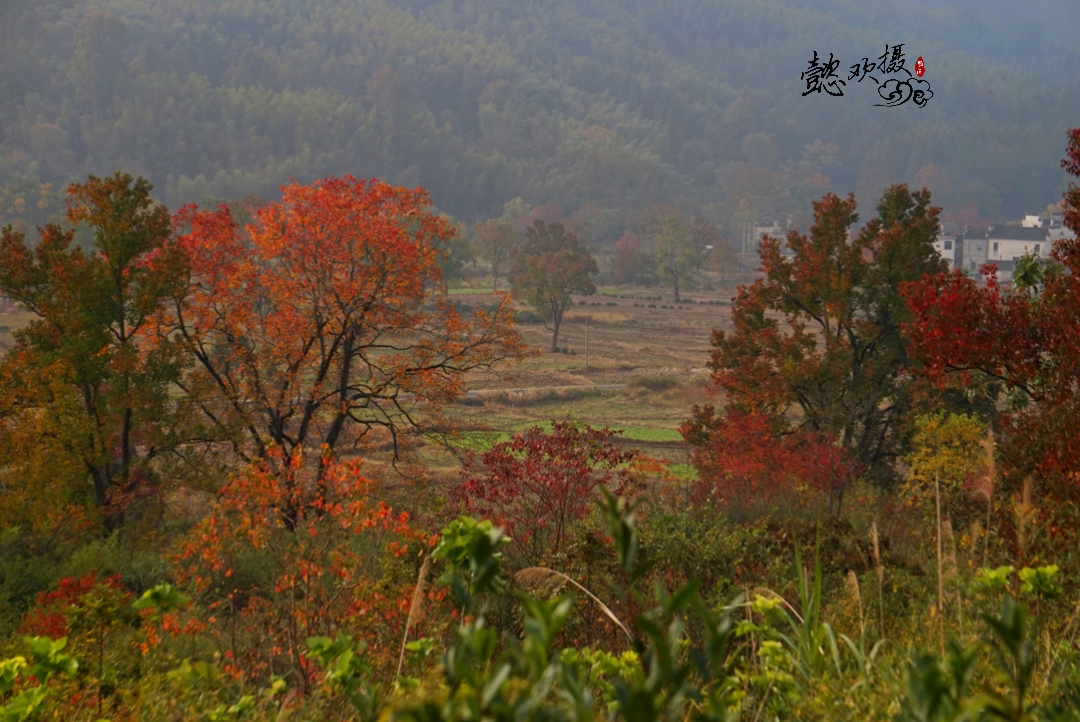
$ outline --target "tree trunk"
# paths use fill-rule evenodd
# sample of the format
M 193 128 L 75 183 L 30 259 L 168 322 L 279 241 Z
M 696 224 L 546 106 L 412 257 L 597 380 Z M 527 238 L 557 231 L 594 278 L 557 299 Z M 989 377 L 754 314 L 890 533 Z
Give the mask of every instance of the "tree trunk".
M 553 318 L 553 333 L 551 350 L 552 354 L 558 352 L 558 340 L 561 323 L 561 314 L 556 314 Z
M 673 274 L 674 300 L 675 303 L 681 303 L 679 291 L 679 278 L 677 274 Z

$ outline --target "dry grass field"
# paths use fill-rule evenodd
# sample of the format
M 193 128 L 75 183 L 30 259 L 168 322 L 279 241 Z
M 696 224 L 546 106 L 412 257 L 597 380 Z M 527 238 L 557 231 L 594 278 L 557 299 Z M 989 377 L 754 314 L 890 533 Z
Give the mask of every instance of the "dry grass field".
M 554 420 L 570 420 L 623 430 L 623 439 L 649 453 L 681 466 L 687 462 L 687 450 L 677 430 L 693 404 L 707 402 L 709 343 L 713 328 L 730 328 L 730 291 L 689 293 L 683 303 L 674 305 L 669 292 L 652 289 L 608 288 L 593 296 L 576 298 L 574 307 L 566 313 L 558 344 L 568 353 L 550 353 L 551 333 L 537 322 L 518 325 L 526 341 L 541 353 L 518 366 L 510 376 L 476 375 L 468 380 L 474 394 L 448 410 L 456 428 L 463 433 L 463 446 L 478 450 L 525 427 Z M 466 293 L 467 289 L 455 289 L 454 301 L 473 306 L 493 303 L 491 292 Z M 434 454 L 427 462 L 447 469 L 456 462 L 447 454 L 441 464 Z M 586 319 L 588 323 L 588 367 L 586 371 Z M 515 303 L 515 309 L 528 309 L 522 304 Z

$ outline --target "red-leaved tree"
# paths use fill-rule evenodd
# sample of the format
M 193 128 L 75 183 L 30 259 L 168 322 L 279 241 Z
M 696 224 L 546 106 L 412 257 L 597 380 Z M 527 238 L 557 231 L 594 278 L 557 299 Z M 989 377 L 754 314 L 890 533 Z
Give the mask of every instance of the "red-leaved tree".
M 600 484 L 624 494 L 634 483 L 634 478 L 627 466 L 636 456 L 635 451 L 618 449 L 612 442 L 613 431 L 567 422 L 553 422 L 550 433 L 538 426 L 516 434 L 508 441 L 497 444 L 477 460 L 471 457 L 464 474 L 464 481 L 455 491 L 456 498 L 469 513 L 490 519 L 505 530 L 520 561 L 528 565 L 556 557 L 566 542 L 572 522 L 584 518 Z
M 903 293 L 914 318 L 906 328 L 915 353 L 925 361 L 927 374 L 941 384 L 966 386 L 988 380 L 1003 388 L 1009 402 L 999 424 L 1004 474 L 1015 482 L 1034 472 L 1041 479 L 1055 479 L 1075 484 L 1080 463 L 1080 318 L 1080 241 L 1075 238 L 1056 242 L 1049 259 L 1027 258 L 1018 263 L 1012 286 L 999 285 L 993 263 L 983 268 L 984 284 L 959 272 L 938 274 L 903 286 Z M 1075 233 L 1080 232 L 1080 187 L 1072 182 L 1064 195 L 1065 225 Z M 1080 128 L 1069 131 L 1068 156 L 1061 164 L 1069 173 L 1080 177 Z
M 775 421 L 764 414 L 733 411 L 720 418 L 705 442 L 693 451 L 693 462 L 699 473 L 699 479 L 693 484 L 691 499 L 696 504 L 712 503 L 736 513 L 754 508 L 771 510 L 781 502 L 787 510 L 825 499 L 834 511 L 839 508 L 846 481 L 850 476 L 852 465 L 844 449 L 831 441 L 826 435 L 807 429 L 800 429 L 784 435 L 778 435 Z
M 763 238 L 759 253 L 764 277 L 749 286 L 739 286 L 732 311 L 732 331 L 714 330 L 711 356 L 712 392 L 723 392 L 726 407 L 720 412 L 711 405 L 696 407 L 683 432 L 688 441 L 700 444 L 721 435 L 720 428 L 742 432 L 725 417 L 766 415 L 773 436 L 796 430 L 815 434 L 813 446 L 826 453 L 835 440 L 853 464 L 844 466 L 853 476 L 864 473 L 883 487 L 897 483 L 896 459 L 904 452 L 904 422 L 915 407 L 916 382 L 901 326 L 908 312 L 896 289 L 901 282 L 944 270 L 945 264 L 932 246 L 938 231 L 938 209 L 930 204 L 930 192 L 899 185 L 888 188 L 877 206 L 878 213 L 856 233 L 852 229 L 858 218 L 854 196 L 843 199 L 830 193 L 814 205 L 815 221 L 808 236 L 790 230 L 783 244 L 777 238 Z M 723 458 L 738 463 L 730 454 L 712 454 L 713 465 Z M 833 511 L 839 511 L 842 493 L 833 493 Z

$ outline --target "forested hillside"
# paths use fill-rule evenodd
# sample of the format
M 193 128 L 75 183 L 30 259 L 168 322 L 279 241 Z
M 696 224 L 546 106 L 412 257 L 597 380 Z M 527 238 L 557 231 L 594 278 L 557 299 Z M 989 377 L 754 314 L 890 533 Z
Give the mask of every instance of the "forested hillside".
M 1003 2 L 815 2 L 570 0 L 362 0 L 347 3 L 334 0 L 5 0 L 0 9 L 0 180 L 5 218 L 53 212 L 39 185 L 48 181 L 54 194 L 67 182 L 120 168 L 149 177 L 170 206 L 205 198 L 275 197 L 281 183 L 347 173 L 430 189 L 436 206 L 469 222 L 500 214 L 504 202 L 519 195 L 534 206 L 550 202 L 587 219 L 595 237 L 615 238 L 628 214 L 655 203 L 675 203 L 729 231 L 762 213 L 808 216 L 809 202 L 829 190 L 875 198 L 890 181 L 929 185 L 949 214 L 996 219 L 1039 210 L 1060 196 L 1065 176 L 1055 169 L 1067 124 L 1080 110 L 1080 53 L 1069 31 L 1080 26 L 1080 8 L 1063 0 L 1016 4 Z M 910 65 L 923 55 L 934 97 L 925 107 L 873 108 L 873 93 L 851 81 L 844 97 L 804 96 L 800 75 L 815 50 L 841 58 L 841 69 L 902 42 Z

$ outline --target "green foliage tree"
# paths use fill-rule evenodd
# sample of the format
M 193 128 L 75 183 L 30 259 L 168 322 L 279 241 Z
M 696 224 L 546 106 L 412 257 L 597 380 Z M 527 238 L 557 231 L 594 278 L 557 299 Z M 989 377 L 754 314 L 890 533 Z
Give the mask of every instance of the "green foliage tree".
M 474 229 L 476 237 L 474 254 L 492 265 L 493 291 L 498 291 L 498 281 L 500 269 L 504 267 L 511 254 L 520 240 L 509 221 L 490 219 L 476 225 Z
M 681 302 L 680 293 L 680 283 L 685 287 L 694 272 L 701 267 L 704 259 L 701 252 L 694 242 L 694 236 L 690 228 L 675 216 L 667 215 L 661 219 L 659 229 L 654 238 L 657 274 L 665 284 L 673 288 L 675 303 Z
M 462 278 L 464 266 L 471 261 L 475 265 L 476 255 L 475 250 L 468 240 L 466 231 L 467 227 L 459 220 L 448 214 L 440 214 L 441 217 L 454 232 L 441 241 L 440 246 L 441 252 L 438 262 L 444 286 L 448 281 Z
M 546 322 L 551 321 L 553 331 L 551 350 L 557 352 L 559 334 L 565 311 L 571 305 L 571 294 L 591 295 L 597 291 L 591 277 L 599 272 L 595 258 L 585 250 L 574 233 L 568 231 L 559 223 L 546 224 L 540 219 L 526 230 L 527 242 L 519 249 L 511 275 L 513 294 L 529 303 Z
M 152 478 L 151 462 L 176 444 L 175 418 L 170 412 L 169 387 L 179 376 L 181 361 L 173 344 L 152 338 L 153 317 L 184 280 L 185 265 L 172 240 L 169 210 L 150 199 L 151 183 L 119 173 L 104 179 L 91 176 L 85 183 L 71 187 L 68 196 L 68 230 L 52 224 L 40 229 L 40 242 L 31 249 L 25 235 L 7 226 L 0 237 L 0 293 L 14 299 L 38 318 L 16 334 L 17 348 L 2 360 L 7 393 L 0 404 L 15 402 L 8 412 L 22 416 L 15 425 L 35 430 L 25 441 L 32 444 L 35 437 L 63 439 L 56 450 L 72 457 L 91 483 L 94 500 L 109 528 L 118 524 L 132 492 Z M 76 228 L 83 223 L 94 235 L 89 250 L 75 244 Z
M 500 220 L 514 224 L 518 223 L 520 219 L 525 219 L 532 209 L 530 205 L 520 197 L 515 197 L 503 205 L 503 211 Z
M 69 78 L 76 91 L 76 98 L 85 109 L 102 111 L 112 104 L 113 98 L 127 81 L 128 68 L 123 56 L 128 40 L 127 27 L 125 21 L 112 13 L 92 12 L 82 22 L 75 32 L 75 52 L 70 64 Z

